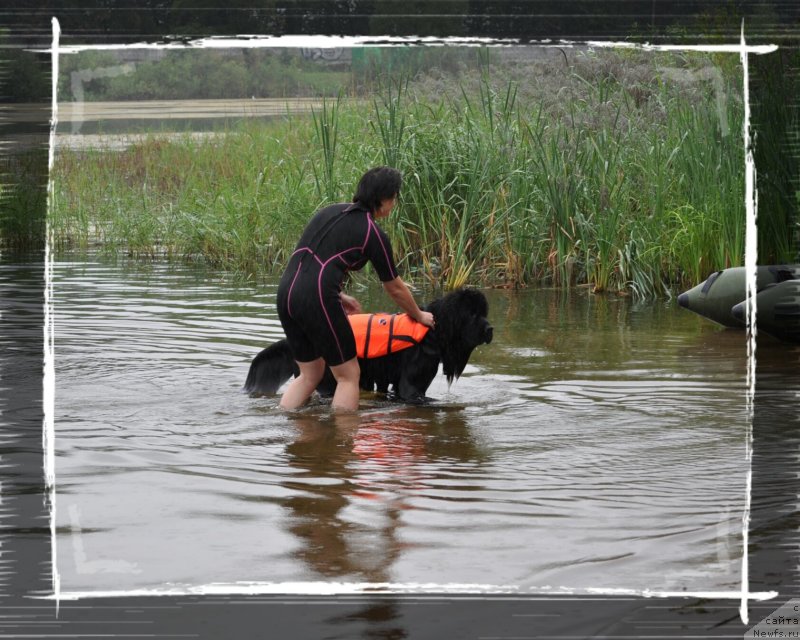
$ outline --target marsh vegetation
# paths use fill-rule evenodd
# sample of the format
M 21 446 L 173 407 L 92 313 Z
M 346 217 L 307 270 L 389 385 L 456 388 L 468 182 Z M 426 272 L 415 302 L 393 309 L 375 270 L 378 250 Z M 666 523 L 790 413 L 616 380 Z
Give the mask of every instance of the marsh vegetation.
M 100 246 L 103 251 L 204 261 L 255 279 L 283 265 L 309 215 L 326 202 L 349 200 L 357 178 L 370 166 L 387 163 L 402 170 L 405 180 L 399 206 L 386 224 L 405 278 L 450 288 L 467 283 L 491 286 L 520 286 L 543 283 L 653 296 L 702 280 L 712 270 L 743 264 L 745 222 L 742 72 L 732 56 L 623 50 L 592 50 L 553 60 L 495 64 L 489 50 L 477 50 L 474 63 L 454 73 L 443 69 L 370 75 L 370 91 L 344 89 L 311 114 L 233 125 L 211 139 L 155 135 L 120 152 L 61 149 L 56 161 L 51 226 L 58 248 Z

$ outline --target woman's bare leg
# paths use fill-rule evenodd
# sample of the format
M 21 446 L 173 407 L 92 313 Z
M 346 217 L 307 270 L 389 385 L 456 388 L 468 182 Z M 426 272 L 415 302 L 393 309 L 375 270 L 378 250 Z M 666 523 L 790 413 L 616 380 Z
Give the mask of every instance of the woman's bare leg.
M 300 375 L 291 382 L 283 394 L 279 406 L 284 409 L 294 409 L 303 405 L 311 395 L 323 377 L 325 369 L 325 361 L 321 358 L 308 362 L 296 362 L 300 370 Z
M 332 408 L 335 410 L 354 411 L 358 409 L 359 393 L 359 385 L 360 369 L 357 358 L 352 359 L 337 366 L 331 367 L 331 371 L 336 379 L 337 385 L 332 402 Z

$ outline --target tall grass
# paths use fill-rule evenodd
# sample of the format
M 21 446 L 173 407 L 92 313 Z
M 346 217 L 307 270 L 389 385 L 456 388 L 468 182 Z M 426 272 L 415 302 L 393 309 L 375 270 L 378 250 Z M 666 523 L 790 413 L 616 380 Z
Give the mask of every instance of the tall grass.
M 544 282 L 558 286 L 588 285 L 597 291 L 621 291 L 649 297 L 702 280 L 711 270 L 742 264 L 744 216 L 742 109 L 735 86 L 728 87 L 724 115 L 711 88 L 698 83 L 687 87 L 672 87 L 651 58 L 625 59 L 625 55 L 607 51 L 597 58 L 578 59 L 536 88 L 529 79 L 488 72 L 489 67 L 463 76 L 447 90 L 427 91 L 426 80 L 383 79 L 373 100 L 364 101 L 341 96 L 310 116 L 293 116 L 266 124 L 244 124 L 201 143 L 186 137 L 165 142 L 155 138 L 118 153 L 62 151 L 57 160 L 53 227 L 62 246 L 101 241 L 106 249 L 148 255 L 157 250 L 172 256 L 198 257 L 248 275 L 267 272 L 283 263 L 310 214 L 325 202 L 348 199 L 362 171 L 381 162 L 395 166 L 405 175 L 400 205 L 386 224 L 405 275 L 449 288 L 472 282 L 504 287 Z M 672 65 L 706 65 L 705 59 L 675 58 Z
M 406 142 L 406 120 L 402 105 L 402 101 L 408 89 L 408 77 L 395 80 L 389 77 L 385 81 L 385 88 L 381 95 L 373 100 L 374 118 L 369 123 L 373 133 L 382 144 L 382 161 L 387 166 L 399 166 Z
M 790 262 L 800 260 L 800 220 L 797 215 L 800 208 L 800 194 L 797 190 L 800 162 L 794 149 L 800 136 L 800 112 L 796 100 L 787 100 L 782 97 L 797 95 L 798 85 L 796 74 L 789 72 L 791 56 L 797 53 L 781 50 L 753 62 L 751 69 L 751 91 L 756 98 L 752 104 L 752 126 L 759 132 L 754 144 L 754 158 L 757 170 L 757 185 L 759 196 L 759 209 L 769 213 L 758 217 L 758 255 L 765 263 Z
M 322 150 L 322 167 L 318 168 L 316 164 L 312 165 L 318 195 L 330 201 L 335 199 L 339 196 L 340 190 L 335 178 L 334 166 L 337 155 L 337 146 L 339 130 L 339 122 L 338 113 L 341 101 L 341 93 L 332 104 L 323 99 L 321 112 L 312 109 L 312 115 L 315 133 L 315 141 L 318 148 Z
M 0 160 L 0 249 L 5 248 L 28 251 L 44 250 L 46 231 L 46 217 L 47 150 L 39 148 L 13 153 L 5 153 Z

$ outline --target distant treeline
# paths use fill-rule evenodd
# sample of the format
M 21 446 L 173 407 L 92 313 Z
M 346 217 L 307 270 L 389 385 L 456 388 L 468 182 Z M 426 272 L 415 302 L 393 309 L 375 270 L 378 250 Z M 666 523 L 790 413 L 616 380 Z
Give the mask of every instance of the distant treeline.
M 160 58 L 135 61 L 126 60 L 118 51 L 87 51 L 61 56 L 59 80 L 59 101 L 77 101 L 171 99 L 207 99 L 309 97 L 335 96 L 341 92 L 351 95 L 368 90 L 375 78 L 386 73 L 401 73 L 412 76 L 435 68 L 451 72 L 478 65 L 479 59 L 474 49 L 409 47 L 389 50 L 372 47 L 348 49 L 343 61 L 325 60 L 327 50 L 319 50 L 324 55 L 303 55 L 301 49 L 231 49 L 227 50 L 199 49 L 165 51 Z

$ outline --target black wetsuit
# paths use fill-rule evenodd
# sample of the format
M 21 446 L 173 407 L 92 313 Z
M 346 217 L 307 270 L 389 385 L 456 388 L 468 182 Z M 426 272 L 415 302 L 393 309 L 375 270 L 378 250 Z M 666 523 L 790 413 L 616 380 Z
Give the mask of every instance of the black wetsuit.
M 371 262 L 381 281 L 386 282 L 397 277 L 391 246 L 385 233 L 377 226 L 368 210 L 359 203 L 347 203 L 328 206 L 316 213 L 305 229 L 280 281 L 277 298 L 278 314 L 295 359 L 300 362 L 308 362 L 322 357 L 329 366 L 336 366 L 356 356 L 355 340 L 339 296 L 343 280 L 348 271 L 361 269 L 367 261 Z

